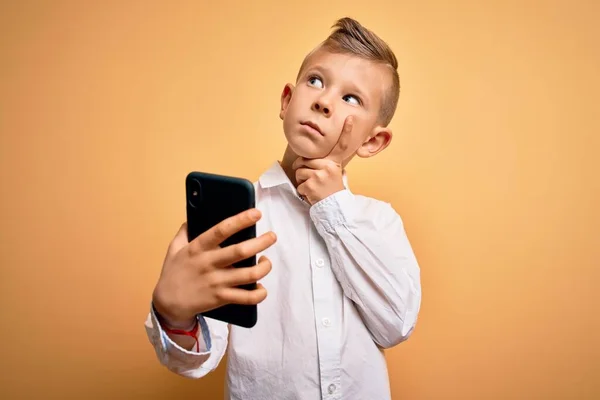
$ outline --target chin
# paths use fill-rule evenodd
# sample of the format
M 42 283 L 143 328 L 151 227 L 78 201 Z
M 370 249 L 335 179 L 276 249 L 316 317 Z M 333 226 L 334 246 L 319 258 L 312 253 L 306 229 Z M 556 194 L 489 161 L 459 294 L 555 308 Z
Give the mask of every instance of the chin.
M 311 159 L 318 158 L 322 158 L 327 155 L 327 151 L 322 148 L 322 145 L 320 146 L 312 140 L 306 137 L 300 136 L 293 136 L 291 137 L 286 134 L 286 138 L 289 146 L 294 153 L 300 157 Z

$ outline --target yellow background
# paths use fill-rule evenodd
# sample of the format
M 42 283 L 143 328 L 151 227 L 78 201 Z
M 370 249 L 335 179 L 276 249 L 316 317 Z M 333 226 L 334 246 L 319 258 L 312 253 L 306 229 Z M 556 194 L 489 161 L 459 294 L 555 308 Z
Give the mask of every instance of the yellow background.
M 304 55 L 330 32 L 329 28 L 339 16 L 353 16 L 387 40 L 399 58 L 402 88 L 391 147 L 372 160 L 357 160 L 348 168 L 352 190 L 391 202 L 402 215 L 422 268 L 423 300 L 419 323 L 412 339 L 387 353 L 394 399 L 598 399 L 600 362 L 598 294 L 600 243 L 600 101 L 600 6 L 594 1 L 350 1 L 257 2 L 224 0 L 219 2 L 79 1 L 4 1 L 0 9 L 0 200 L 1 398 L 156 399 L 220 399 L 225 368 L 200 381 L 183 380 L 159 366 L 142 328 L 167 245 L 185 217 L 183 184 L 186 172 L 200 170 L 243 176 L 255 180 L 283 151 L 285 143 L 278 117 L 279 97 L 285 83 L 294 79 Z

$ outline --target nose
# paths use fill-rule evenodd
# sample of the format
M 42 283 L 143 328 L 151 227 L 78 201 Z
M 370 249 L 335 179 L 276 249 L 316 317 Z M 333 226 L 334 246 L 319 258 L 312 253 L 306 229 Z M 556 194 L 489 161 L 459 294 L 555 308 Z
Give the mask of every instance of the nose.
M 331 114 L 332 110 L 331 103 L 326 97 L 322 96 L 315 101 L 312 106 L 312 110 L 324 114 L 328 118 Z

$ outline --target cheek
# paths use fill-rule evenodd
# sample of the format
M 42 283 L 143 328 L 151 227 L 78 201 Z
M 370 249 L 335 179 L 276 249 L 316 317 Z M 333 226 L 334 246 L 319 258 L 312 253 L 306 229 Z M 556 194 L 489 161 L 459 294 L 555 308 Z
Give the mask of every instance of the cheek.
M 291 121 L 295 119 L 296 114 L 294 101 L 292 99 L 288 105 L 287 110 L 286 108 L 285 114 L 283 119 L 284 127 L 289 127 L 291 123 Z
M 335 126 L 335 130 L 338 136 L 342 133 L 345 126 L 346 126 L 346 122 L 349 116 L 353 116 L 353 121 L 352 125 L 351 136 L 356 137 L 358 132 L 366 132 L 372 125 L 369 120 L 365 118 L 365 116 L 358 112 L 350 112 L 348 113 L 344 113 L 336 117 Z
M 291 99 L 287 109 L 286 118 L 292 119 L 296 119 L 301 113 L 298 111 L 302 109 L 302 100 L 301 96 L 298 95 L 300 94 L 296 94 L 296 96 L 295 96 Z
M 358 149 L 367 139 L 372 132 L 375 126 L 374 124 L 359 118 L 355 116 L 352 128 L 350 135 L 349 143 L 350 147 L 354 150 Z M 336 142 L 339 138 L 339 134 L 336 138 Z M 342 130 L 340 127 L 340 134 Z

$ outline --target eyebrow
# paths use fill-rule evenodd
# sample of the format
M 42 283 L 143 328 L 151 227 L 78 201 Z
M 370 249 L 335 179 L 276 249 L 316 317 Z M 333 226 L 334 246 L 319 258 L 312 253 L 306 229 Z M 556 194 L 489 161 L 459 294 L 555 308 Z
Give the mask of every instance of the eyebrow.
M 362 101 L 364 106 L 369 103 L 369 99 L 365 91 L 361 90 L 361 88 L 353 81 L 346 85 L 350 87 L 352 93 L 357 95 Z M 318 64 L 307 67 L 305 75 L 309 75 L 309 71 L 315 71 L 319 72 L 323 75 L 331 76 L 332 74 L 330 69 L 320 64 Z

